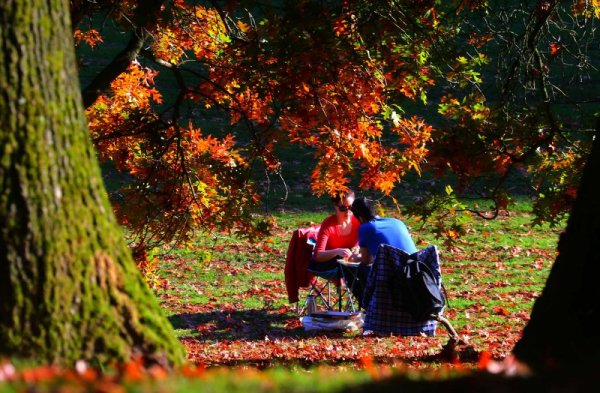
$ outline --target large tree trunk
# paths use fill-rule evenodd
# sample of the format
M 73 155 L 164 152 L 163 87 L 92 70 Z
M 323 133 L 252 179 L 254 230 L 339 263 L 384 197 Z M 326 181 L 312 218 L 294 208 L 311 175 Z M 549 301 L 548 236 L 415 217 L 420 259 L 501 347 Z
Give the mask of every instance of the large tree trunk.
M 558 246 L 558 254 L 542 293 L 535 303 L 532 311 L 531 318 L 513 352 L 518 359 L 539 370 L 571 366 L 581 367 L 600 364 L 600 330 L 595 324 L 599 316 L 599 310 L 600 250 L 600 126 L 599 124 L 591 153 L 586 164 L 575 204 L 569 218 L 565 232 L 561 235 Z
M 182 363 L 184 352 L 151 292 L 145 284 L 132 259 L 112 212 L 103 184 L 97 160 L 88 133 L 82 106 L 69 19 L 68 2 L 64 0 L 2 0 L 0 4 L 0 354 L 70 364 L 81 358 L 102 364 L 115 359 L 125 360 L 134 355 L 141 355 L 150 360 L 173 364 Z

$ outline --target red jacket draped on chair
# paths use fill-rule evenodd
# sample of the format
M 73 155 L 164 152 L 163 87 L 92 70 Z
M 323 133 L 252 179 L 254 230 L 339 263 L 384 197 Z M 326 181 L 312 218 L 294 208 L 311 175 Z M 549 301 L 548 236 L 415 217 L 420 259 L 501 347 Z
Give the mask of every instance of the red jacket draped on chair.
M 287 250 L 284 272 L 286 288 L 288 296 L 288 300 L 291 304 L 299 301 L 299 288 L 304 288 L 309 287 L 312 276 L 307 270 L 309 262 L 312 257 L 313 249 L 314 244 L 309 244 L 307 240 L 311 239 L 316 240 L 321 225 L 318 225 L 305 228 L 299 228 L 294 231 Z

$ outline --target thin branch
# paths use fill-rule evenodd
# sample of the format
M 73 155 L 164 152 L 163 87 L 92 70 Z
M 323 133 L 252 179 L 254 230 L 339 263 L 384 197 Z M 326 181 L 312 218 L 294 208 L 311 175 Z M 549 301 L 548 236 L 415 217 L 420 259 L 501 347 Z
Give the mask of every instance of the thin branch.
M 111 82 L 115 80 L 120 74 L 124 72 L 127 68 L 135 59 L 143 47 L 145 40 L 151 35 L 146 27 L 153 19 L 157 12 L 159 12 L 164 0 L 145 0 L 138 3 L 133 21 L 133 29 L 132 34 L 127 45 L 92 81 L 89 85 L 84 88 L 82 92 L 84 107 L 88 108 L 96 101 L 99 96 L 109 89 Z

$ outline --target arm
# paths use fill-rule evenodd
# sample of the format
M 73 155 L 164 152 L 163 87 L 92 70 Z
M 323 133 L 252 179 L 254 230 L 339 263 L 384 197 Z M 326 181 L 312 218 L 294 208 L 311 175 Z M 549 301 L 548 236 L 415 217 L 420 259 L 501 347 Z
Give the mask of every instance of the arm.
M 366 247 L 361 247 L 360 249 L 361 259 L 361 263 L 368 264 L 374 263 L 373 262 L 373 258 Z
M 374 256 L 371 255 L 367 246 L 368 245 L 373 233 L 372 227 L 370 223 L 365 223 L 360 226 L 358 233 L 360 251 L 361 257 L 360 261 L 364 264 L 372 264 L 373 262 Z
M 351 249 L 344 248 L 326 249 L 327 244 L 329 240 L 329 234 L 330 228 L 327 224 L 322 224 L 317 237 L 317 241 L 315 247 L 313 258 L 316 262 L 324 262 L 336 257 L 349 258 L 352 254 Z
M 336 257 L 349 258 L 352 256 L 352 250 L 345 248 L 337 248 L 335 249 L 327 250 L 315 251 L 314 260 L 318 262 L 324 262 Z

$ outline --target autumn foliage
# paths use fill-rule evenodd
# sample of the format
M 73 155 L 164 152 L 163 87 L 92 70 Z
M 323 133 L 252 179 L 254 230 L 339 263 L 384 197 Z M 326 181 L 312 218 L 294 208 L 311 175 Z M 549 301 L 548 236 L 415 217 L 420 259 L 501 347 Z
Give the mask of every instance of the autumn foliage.
M 537 197 L 536 211 L 540 220 L 556 222 L 571 205 L 590 139 L 583 131 L 589 124 L 589 115 L 569 116 L 557 106 L 563 94 L 575 97 L 577 87 L 563 88 L 583 70 L 564 68 L 580 55 L 579 42 L 587 38 L 574 27 L 592 23 L 600 8 L 598 2 L 541 1 L 532 6 L 519 5 L 512 14 L 485 1 L 310 2 L 288 2 L 285 7 L 245 1 L 199 3 L 180 0 L 143 2 L 71 2 L 76 44 L 96 48 L 108 43 L 96 21 L 110 19 L 118 30 L 136 32 L 144 44 L 130 54 L 131 61 L 113 78 L 96 76 L 103 88 L 87 109 L 92 136 L 101 157 L 126 176 L 122 188 L 113 198 L 118 216 L 137 234 L 136 243 L 141 249 L 175 238 L 184 240 L 194 231 L 236 231 L 252 239 L 268 232 L 270 223 L 255 215 L 261 199 L 259 184 L 262 175 L 285 175 L 287 163 L 279 159 L 278 150 L 297 144 L 313 150 L 316 161 L 309 174 L 315 195 L 332 194 L 351 186 L 396 198 L 395 190 L 408 173 L 432 173 L 439 179 L 452 172 L 457 181 L 437 180 L 421 195 L 413 214 L 435 219 L 440 235 L 461 232 L 441 218 L 472 209 L 463 204 L 463 197 L 490 201 L 473 212 L 491 218 L 508 207 L 516 178 Z M 503 26 L 510 22 L 525 38 L 509 38 Z M 216 128 L 206 121 L 217 118 L 230 122 Z M 523 19 L 508 20 L 514 14 Z

